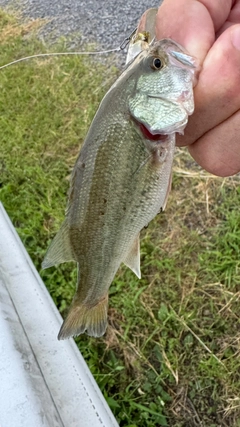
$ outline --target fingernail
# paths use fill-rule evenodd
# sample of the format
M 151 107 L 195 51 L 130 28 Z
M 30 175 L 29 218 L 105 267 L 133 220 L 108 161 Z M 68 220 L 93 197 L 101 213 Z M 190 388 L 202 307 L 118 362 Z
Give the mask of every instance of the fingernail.
M 237 27 L 233 27 L 231 34 L 232 43 L 235 48 L 239 50 L 240 50 L 240 26 L 235 26 Z

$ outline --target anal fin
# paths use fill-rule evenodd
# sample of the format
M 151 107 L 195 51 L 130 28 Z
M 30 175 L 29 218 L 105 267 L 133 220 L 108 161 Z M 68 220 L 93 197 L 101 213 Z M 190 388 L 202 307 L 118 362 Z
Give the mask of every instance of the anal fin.
M 42 264 L 42 268 L 45 269 L 58 264 L 65 262 L 72 261 L 76 261 L 71 245 L 69 233 L 69 227 L 67 221 L 65 220 L 61 227 L 59 231 L 54 238 L 49 247 L 46 254 Z
M 125 265 L 131 269 L 136 275 L 139 279 L 141 278 L 140 263 L 140 240 L 139 233 L 136 238 L 135 238 L 131 247 L 130 248 L 129 252 L 128 252 L 126 257 L 123 261 Z

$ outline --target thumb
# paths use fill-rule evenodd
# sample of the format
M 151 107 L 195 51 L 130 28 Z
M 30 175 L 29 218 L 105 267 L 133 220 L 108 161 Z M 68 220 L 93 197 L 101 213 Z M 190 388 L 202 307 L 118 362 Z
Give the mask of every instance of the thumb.
M 223 24 L 227 18 L 231 8 L 232 0 L 164 0 L 163 4 L 159 7 L 156 22 L 156 35 L 158 39 L 168 37 L 178 42 L 192 55 L 198 58 L 202 62 L 215 40 L 215 33 Z

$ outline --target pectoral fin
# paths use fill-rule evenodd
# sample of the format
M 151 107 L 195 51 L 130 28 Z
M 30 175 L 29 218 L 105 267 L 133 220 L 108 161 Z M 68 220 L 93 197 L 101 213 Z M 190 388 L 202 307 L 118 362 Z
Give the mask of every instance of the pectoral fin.
M 129 252 L 128 252 L 126 257 L 123 262 L 128 267 L 134 272 L 139 279 L 141 278 L 140 263 L 140 242 L 139 235 L 137 235 L 137 236 L 133 242 L 132 246 L 130 248 Z
M 164 211 L 166 207 L 167 202 L 169 194 L 171 190 L 172 182 L 172 170 L 169 177 L 169 180 L 167 189 L 164 202 L 162 206 L 162 211 Z
M 65 221 L 57 234 L 52 241 L 42 264 L 42 268 L 45 269 L 58 264 L 70 261 L 76 261 L 74 254 L 72 250 L 71 245 L 69 233 L 69 227 L 67 221 Z

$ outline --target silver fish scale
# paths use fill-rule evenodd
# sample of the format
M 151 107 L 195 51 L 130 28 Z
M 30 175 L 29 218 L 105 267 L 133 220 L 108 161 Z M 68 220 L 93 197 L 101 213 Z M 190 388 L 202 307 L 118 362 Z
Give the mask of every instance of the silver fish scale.
M 139 143 L 140 136 L 132 126 L 132 134 L 126 140 L 126 127 L 130 125 L 126 122 L 124 127 L 121 119 L 121 124 L 117 123 L 108 128 L 104 135 L 103 141 L 97 140 L 100 146 L 96 152 L 95 150 L 94 169 L 93 175 L 91 172 L 91 179 L 88 180 L 89 186 L 87 190 L 89 202 L 85 210 L 85 217 L 79 228 L 79 235 L 81 239 L 75 239 L 75 232 L 71 238 L 76 258 L 79 259 L 80 274 L 85 275 L 84 271 L 86 263 L 89 267 L 89 277 L 90 283 L 102 288 L 104 282 L 103 294 L 106 292 L 119 266 L 119 255 L 122 259 L 129 241 L 129 235 L 119 242 L 119 238 L 125 228 L 127 234 L 129 231 L 124 223 L 126 217 L 126 213 L 129 209 L 135 196 L 134 191 L 135 181 L 130 182 L 131 178 L 137 170 L 140 164 L 146 160 L 149 155 L 144 144 Z M 78 208 L 78 199 L 71 208 L 74 212 L 76 203 L 76 211 Z M 71 214 L 69 220 L 71 228 Z M 91 247 L 95 248 L 94 253 Z M 90 289 L 89 282 L 87 288 Z M 85 194 L 81 194 L 81 199 L 84 195 Z M 136 147 L 136 138 L 138 143 Z M 86 169 L 84 173 L 88 173 Z
M 160 189 L 167 187 L 170 173 L 168 163 L 164 163 L 159 167 L 152 167 L 149 151 L 146 148 L 145 140 L 132 122 L 130 134 L 128 121 L 124 127 L 121 119 L 121 124 L 116 123 L 107 129 L 102 142 L 98 140 L 100 146 L 95 154 L 94 172 L 91 176 L 90 190 L 88 199 L 89 203 L 85 212 L 85 218 L 78 230 L 79 238 L 76 239 L 75 229 L 71 233 L 71 215 L 70 219 L 70 235 L 76 257 L 79 261 L 80 279 L 82 274 L 87 284 L 85 297 L 93 302 L 95 297 L 99 298 L 99 292 L 101 291 L 100 297 L 104 295 L 115 275 L 120 263 L 126 255 L 132 242 L 140 231 L 159 211 L 164 202 L 166 191 Z M 174 141 L 168 149 L 168 155 L 172 158 L 174 150 Z M 128 130 L 128 138 L 126 139 L 126 126 Z M 165 174 L 167 182 L 164 182 Z

